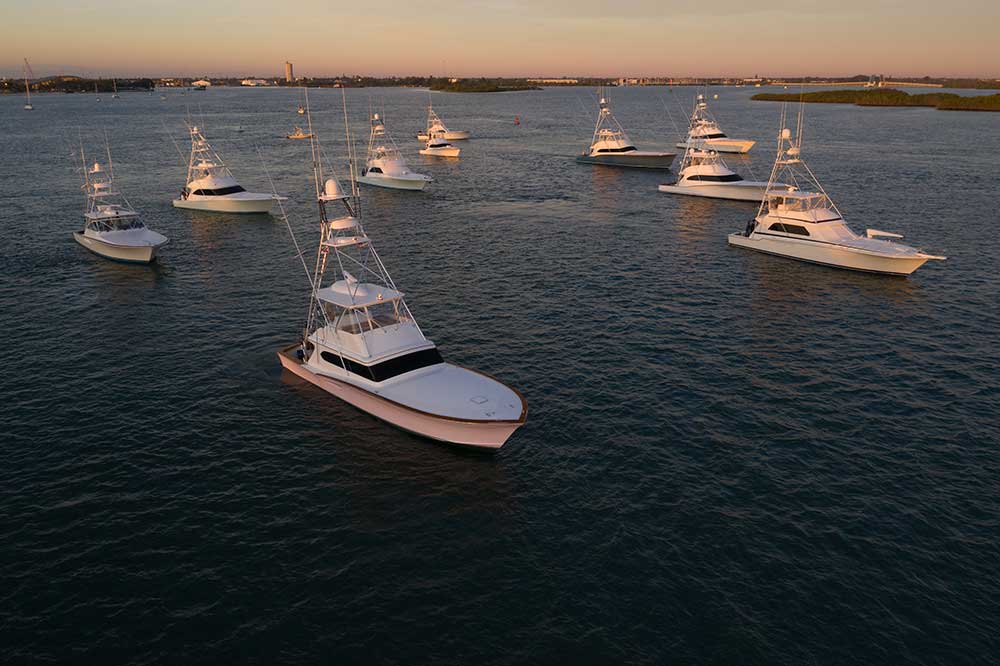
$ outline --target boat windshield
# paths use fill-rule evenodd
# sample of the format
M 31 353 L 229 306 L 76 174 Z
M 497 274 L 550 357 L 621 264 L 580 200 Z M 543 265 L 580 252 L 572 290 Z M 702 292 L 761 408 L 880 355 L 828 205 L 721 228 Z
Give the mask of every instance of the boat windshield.
M 360 308 L 344 308 L 328 302 L 323 302 L 323 307 L 326 313 L 328 321 L 339 331 L 350 333 L 355 335 L 409 321 L 405 308 L 401 307 L 399 299 L 394 301 L 381 303 Z
M 135 229 L 141 229 L 145 226 L 139 218 L 134 216 L 125 216 L 121 217 L 113 217 L 97 220 L 90 222 L 90 227 L 98 231 L 121 231 Z
M 769 208 L 794 212 L 804 212 L 819 209 L 827 209 L 831 207 L 831 204 L 826 196 L 821 194 L 816 194 L 809 196 L 796 196 L 792 197 L 778 196 L 770 196 L 768 200 Z

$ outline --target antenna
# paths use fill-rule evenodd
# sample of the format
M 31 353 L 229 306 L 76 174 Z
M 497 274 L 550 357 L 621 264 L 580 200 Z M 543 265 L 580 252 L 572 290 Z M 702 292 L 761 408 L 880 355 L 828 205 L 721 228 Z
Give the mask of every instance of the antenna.
M 111 156 L 109 140 L 107 131 L 105 128 L 104 132 L 104 136 L 106 145 L 106 152 L 108 160 L 109 174 L 113 182 L 114 178 L 113 165 Z

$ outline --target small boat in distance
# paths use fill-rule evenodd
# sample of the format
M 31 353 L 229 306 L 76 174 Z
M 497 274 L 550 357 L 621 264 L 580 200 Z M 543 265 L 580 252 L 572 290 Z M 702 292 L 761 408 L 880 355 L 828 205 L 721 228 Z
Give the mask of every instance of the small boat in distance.
M 300 127 L 296 126 L 293 133 L 286 135 L 287 139 L 299 140 L 310 139 L 314 136 L 312 135 L 314 134 L 305 132 Z
M 302 115 L 306 114 L 305 113 L 305 110 L 303 106 L 300 105 L 297 109 L 297 114 Z
M 457 130 L 449 130 L 438 115 L 434 111 L 430 104 L 428 107 L 428 115 L 427 126 L 425 130 L 417 135 L 417 139 L 421 141 L 427 141 L 434 136 L 438 136 L 448 141 L 461 140 L 466 140 L 470 138 L 470 132 Z
M 120 97 L 117 90 L 116 79 L 114 78 L 112 79 L 113 87 L 113 92 L 112 99 L 120 99 Z
M 98 84 L 96 80 L 95 79 L 94 85 L 95 91 L 96 101 L 100 102 L 101 98 L 98 89 Z
M 401 292 L 394 283 L 361 223 L 360 194 L 355 184 L 350 193 L 344 192 L 335 178 L 324 176 L 318 144 L 313 138 L 313 172 L 319 211 L 319 250 L 314 268 L 303 338 L 278 352 L 281 367 L 353 406 L 393 426 L 433 440 L 485 450 L 498 450 L 526 420 L 527 405 L 520 393 L 488 375 L 446 362 L 434 342 L 426 338 L 415 320 Z M 328 284 L 326 271 L 334 273 Z
M 407 167 L 406 162 L 385 126 L 380 114 L 375 112 L 372 116 L 369 143 L 366 160 L 366 166 L 356 178 L 357 182 L 364 184 L 392 189 L 415 190 L 423 190 L 433 179 L 429 176 L 413 172 Z
M 458 158 L 461 150 L 447 141 L 440 135 L 432 135 L 426 142 L 425 147 L 418 152 L 422 155 L 439 157 Z
M 928 254 L 909 246 L 896 242 L 902 235 L 868 228 L 864 237 L 857 235 L 847 225 L 842 215 L 801 157 L 801 110 L 796 140 L 785 126 L 785 112 L 783 107 L 777 155 L 766 192 L 756 217 L 749 221 L 744 232 L 729 234 L 727 244 L 770 254 L 833 267 L 867 272 L 905 276 L 911 274 L 929 260 L 943 260 L 947 257 Z M 790 184 L 784 186 L 778 179 Z
M 218 154 L 214 151 L 197 126 L 190 126 L 191 151 L 186 180 L 186 185 L 182 190 L 179 198 L 172 201 L 174 207 L 205 211 L 232 213 L 269 213 L 275 197 L 270 193 L 259 193 L 247 192 L 235 179 Z
M 147 228 L 124 196 L 115 186 L 110 150 L 108 146 L 106 167 L 95 161 L 91 166 L 87 166 L 87 160 L 81 145 L 80 155 L 84 177 L 83 188 L 86 200 L 83 231 L 73 233 L 75 240 L 82 246 L 100 256 L 118 261 L 132 263 L 149 263 L 155 260 L 157 251 L 169 241 L 166 237 Z
M 33 110 L 30 93 L 29 74 L 31 71 L 26 57 L 24 60 L 23 69 L 26 97 L 26 101 L 23 107 L 26 110 Z
M 766 181 L 747 181 L 728 167 L 719 154 L 712 150 L 703 150 L 689 146 L 685 151 L 676 182 L 658 185 L 658 190 L 665 193 L 744 201 L 760 202 L 769 185 Z
M 640 151 L 631 143 L 624 130 L 612 113 L 603 89 L 599 90 L 599 115 L 590 147 L 576 158 L 577 162 L 589 164 L 624 167 L 662 169 L 669 169 L 676 156 L 675 153 Z
M 690 119 L 687 139 L 675 145 L 679 148 L 686 148 L 692 146 L 699 149 L 710 150 L 720 153 L 747 153 L 755 145 L 755 141 L 749 140 L 732 139 L 722 132 L 716 120 L 711 116 L 703 94 L 697 94 L 694 110 Z

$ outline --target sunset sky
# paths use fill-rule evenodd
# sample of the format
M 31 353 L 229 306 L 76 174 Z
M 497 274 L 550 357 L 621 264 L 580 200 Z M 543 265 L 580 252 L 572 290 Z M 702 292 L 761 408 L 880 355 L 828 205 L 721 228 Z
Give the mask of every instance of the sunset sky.
M 297 76 L 323 76 L 351 73 L 380 75 L 441 74 L 456 76 L 664 75 L 681 76 L 746 75 L 850 75 L 862 73 L 1000 78 L 1000 2 L 981 0 L 938 2 L 891 0 L 842 0 L 785 2 L 733 0 L 624 0 L 616 3 L 591 0 L 380 1 L 367 2 L 224 0 L 194 4 L 145 0 L 127 2 L 51 0 L 40 1 L 0 0 L 0 73 L 19 76 L 21 59 L 27 56 L 37 76 L 59 73 L 108 76 L 167 75 L 279 75 L 286 59 L 294 63 Z

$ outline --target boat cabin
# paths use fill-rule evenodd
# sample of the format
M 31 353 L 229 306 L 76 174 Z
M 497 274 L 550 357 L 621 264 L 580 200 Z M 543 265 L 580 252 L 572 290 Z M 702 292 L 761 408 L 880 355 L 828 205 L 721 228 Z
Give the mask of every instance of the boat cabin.
M 783 191 L 770 190 L 766 193 L 767 216 L 810 223 L 819 223 L 840 220 L 841 217 L 825 194 L 812 192 L 806 192 L 791 189 Z

